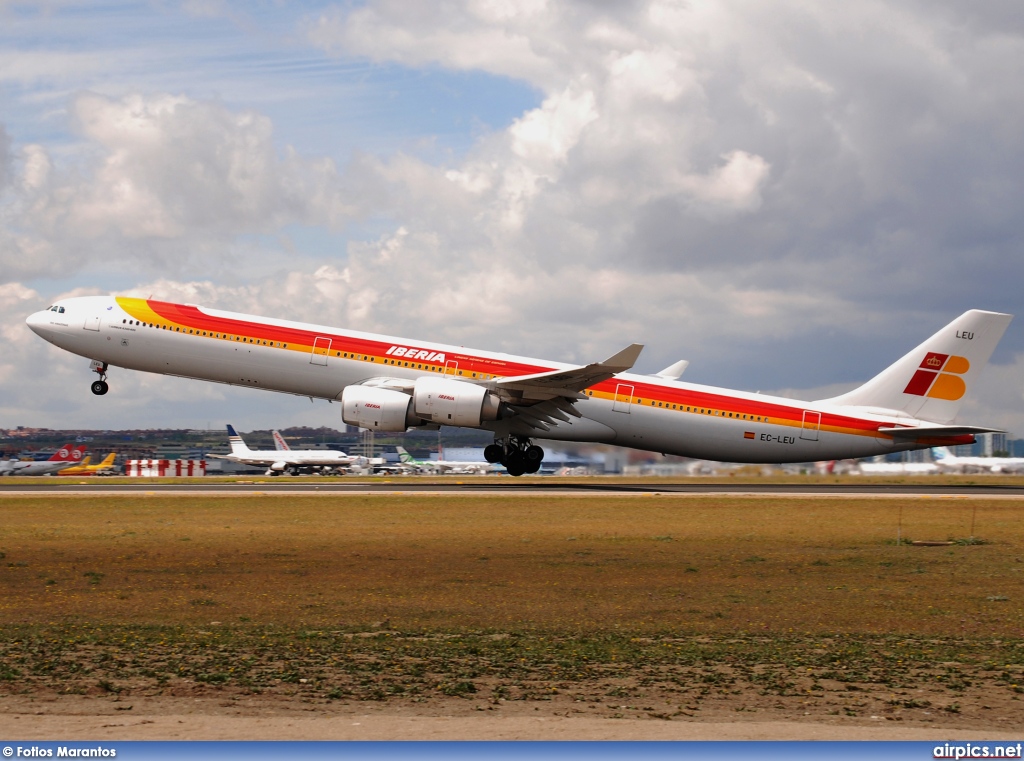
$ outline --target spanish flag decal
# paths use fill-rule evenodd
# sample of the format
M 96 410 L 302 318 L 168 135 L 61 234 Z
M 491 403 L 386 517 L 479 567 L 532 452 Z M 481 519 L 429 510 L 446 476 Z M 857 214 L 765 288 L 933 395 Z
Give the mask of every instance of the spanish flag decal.
M 970 369 L 969 361 L 964 357 L 928 352 L 903 392 L 913 395 L 952 401 L 959 400 L 967 390 L 962 376 Z

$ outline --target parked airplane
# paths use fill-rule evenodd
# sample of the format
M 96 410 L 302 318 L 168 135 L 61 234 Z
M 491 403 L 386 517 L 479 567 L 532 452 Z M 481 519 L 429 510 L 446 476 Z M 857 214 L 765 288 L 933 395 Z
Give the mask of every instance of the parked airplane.
M 280 451 L 290 451 L 290 447 L 278 430 L 273 430 L 272 435 L 275 445 L 275 450 Z
M 919 462 L 882 462 L 860 461 L 855 466 L 857 471 L 863 475 L 924 475 L 937 473 L 939 469 L 935 463 Z
M 87 456 L 81 463 L 62 470 L 56 474 L 60 476 L 85 476 L 108 475 L 115 473 L 115 465 L 116 453 L 110 452 L 101 462 L 94 465 L 89 465 L 90 457 Z
M 359 463 L 359 458 L 350 456 L 338 450 L 251 450 L 237 433 L 230 423 L 227 428 L 232 453 L 228 455 L 209 455 L 210 457 L 253 465 L 267 465 L 266 475 L 277 475 L 286 472 L 296 475 L 302 472 L 320 471 L 325 472 Z
M 498 465 L 482 461 L 453 461 L 441 459 L 424 461 L 413 458 L 411 454 L 401 446 L 396 446 L 400 462 L 405 466 L 421 472 L 468 474 L 481 474 L 494 472 Z
M 947 472 L 978 472 L 1007 473 L 1024 471 L 1024 458 L 1016 457 L 994 457 L 960 456 L 953 455 L 947 447 L 935 447 L 931 453 L 934 461 L 940 471 Z
M 737 462 L 776 463 L 867 457 L 889 452 L 974 442 L 974 434 L 995 430 L 952 423 L 969 386 L 980 373 L 1012 318 L 1006 314 L 969 310 L 862 386 L 838 397 L 807 402 L 678 381 L 677 364 L 654 376 L 629 373 L 643 347 L 636 343 L 601 362 L 579 366 L 152 300 L 122 297 L 74 297 L 27 317 L 29 328 L 54 345 L 92 360 L 94 394 L 107 394 L 106 370 L 113 366 L 340 401 L 345 423 L 379 431 L 405 431 L 408 427 L 461 426 L 492 430 L 496 441 L 485 449 L 486 460 L 502 463 L 513 476 L 538 470 L 544 452 L 531 438 L 608 443 L 701 459 Z
M 38 461 L 11 460 L 0 464 L 0 475 L 25 476 L 50 475 L 75 465 L 81 461 L 85 450 L 85 445 L 74 446 L 71 442 L 59 448 L 48 460 Z

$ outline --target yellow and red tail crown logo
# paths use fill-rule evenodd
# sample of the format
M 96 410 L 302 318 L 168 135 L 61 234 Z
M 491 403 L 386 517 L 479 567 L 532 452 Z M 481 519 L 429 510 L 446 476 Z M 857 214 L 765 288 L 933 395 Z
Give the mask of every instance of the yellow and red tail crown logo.
M 966 391 L 966 386 L 962 377 L 970 368 L 970 363 L 965 357 L 928 352 L 903 392 L 907 394 L 951 401 L 960 400 Z

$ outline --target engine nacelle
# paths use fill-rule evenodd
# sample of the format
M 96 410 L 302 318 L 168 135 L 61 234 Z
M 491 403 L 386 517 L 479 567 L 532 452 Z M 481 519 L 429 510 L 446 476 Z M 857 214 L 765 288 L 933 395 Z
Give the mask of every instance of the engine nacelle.
M 272 463 L 269 467 L 269 470 L 279 472 L 281 472 L 287 469 L 287 464 L 282 461 Z
M 424 421 L 416 417 L 413 410 L 413 397 L 400 391 L 368 386 L 351 385 L 345 388 L 342 394 L 342 418 L 345 423 L 373 430 L 396 432 L 403 432 L 410 426 L 422 424 Z
M 416 380 L 413 395 L 415 414 L 419 417 L 438 424 L 454 426 L 478 426 L 485 421 L 499 420 L 501 403 L 497 396 L 483 387 L 471 383 L 443 378 L 424 377 Z

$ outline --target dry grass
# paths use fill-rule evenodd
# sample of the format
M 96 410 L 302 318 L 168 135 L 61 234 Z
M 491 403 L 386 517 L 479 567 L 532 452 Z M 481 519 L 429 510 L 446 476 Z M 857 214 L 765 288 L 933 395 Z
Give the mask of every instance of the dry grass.
M 1007 500 L 672 497 L 471 497 L 465 496 L 43 497 L 0 500 L 0 618 L 7 623 L 102 623 L 168 625 L 219 622 L 358 629 L 381 621 L 401 630 L 474 628 L 505 631 L 751 633 L 893 633 L 949 635 L 1020 636 L 1024 629 L 1024 520 L 1019 502 Z M 904 539 L 965 539 L 973 533 L 986 543 L 935 547 L 896 546 L 899 515 Z
M 468 698 L 478 710 L 498 710 L 515 700 L 567 715 L 733 720 L 752 713 L 760 720 L 892 720 L 938 727 L 1004 728 L 1021 725 L 1023 686 L 1024 520 L 1016 500 L 671 497 L 271 496 L 127 496 L 121 497 L 6 497 L 0 501 L 0 693 L 14 710 L 33 710 L 38 699 L 66 692 L 114 698 L 176 696 L 259 699 L 261 708 L 372 700 L 405 706 L 427 702 L 443 712 Z M 898 521 L 906 539 L 968 539 L 973 525 L 978 542 L 939 547 L 895 545 Z

